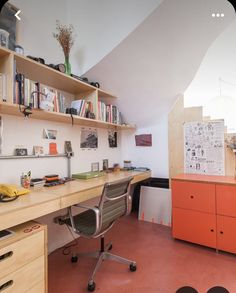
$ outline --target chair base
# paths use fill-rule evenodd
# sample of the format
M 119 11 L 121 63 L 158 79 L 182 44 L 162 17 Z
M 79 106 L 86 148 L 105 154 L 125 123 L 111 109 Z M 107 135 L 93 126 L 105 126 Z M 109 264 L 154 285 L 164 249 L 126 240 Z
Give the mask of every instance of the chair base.
M 71 261 L 73 262 L 73 259 L 77 261 L 78 258 L 83 257 L 90 257 L 98 259 L 96 263 L 95 267 L 89 279 L 88 284 L 88 290 L 90 291 L 94 291 L 95 289 L 95 285 L 94 278 L 96 273 L 104 260 L 110 260 L 118 262 L 124 264 L 129 265 L 129 269 L 133 272 L 136 271 L 136 262 L 111 253 L 108 251 L 110 251 L 112 247 L 112 243 L 107 244 L 105 248 L 104 245 L 104 237 L 102 237 L 101 240 L 101 248 L 103 248 L 99 251 L 81 253 L 77 254 L 73 254 Z

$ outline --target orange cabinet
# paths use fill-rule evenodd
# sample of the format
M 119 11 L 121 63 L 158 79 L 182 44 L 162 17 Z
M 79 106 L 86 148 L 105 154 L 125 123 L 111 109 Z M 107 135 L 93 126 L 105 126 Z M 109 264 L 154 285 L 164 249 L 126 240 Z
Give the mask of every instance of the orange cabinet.
M 236 186 L 224 185 L 216 185 L 216 194 L 217 210 L 217 214 L 229 216 L 236 217 Z
M 173 237 L 176 238 L 189 241 L 195 243 L 207 246 L 214 248 L 216 247 L 216 226 L 215 215 L 212 214 L 178 208 L 173 208 Z
M 236 180 L 234 177 L 220 176 L 211 176 L 187 174 L 181 174 L 172 179 L 172 229 L 173 237 L 179 239 L 215 248 L 232 253 L 236 253 Z
M 201 183 L 190 182 L 180 181 L 172 181 L 173 203 L 173 207 L 177 207 L 182 208 L 211 213 L 215 213 L 215 184 Z
M 232 253 L 236 253 L 236 232 L 235 234 L 236 228 L 236 218 L 224 216 L 217 216 L 217 249 L 227 251 Z

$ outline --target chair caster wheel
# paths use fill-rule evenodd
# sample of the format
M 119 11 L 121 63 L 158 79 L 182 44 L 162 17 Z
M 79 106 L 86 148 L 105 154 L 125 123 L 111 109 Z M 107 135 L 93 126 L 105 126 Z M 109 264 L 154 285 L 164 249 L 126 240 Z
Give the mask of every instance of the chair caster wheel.
M 76 263 L 78 261 L 78 257 L 76 256 L 72 256 L 71 258 L 71 262 L 74 263 Z
M 137 269 L 137 268 L 136 264 L 130 264 L 130 270 L 131 272 L 135 272 Z
M 88 286 L 87 288 L 89 292 L 93 292 L 94 291 L 96 286 L 95 282 L 90 282 L 89 281 Z

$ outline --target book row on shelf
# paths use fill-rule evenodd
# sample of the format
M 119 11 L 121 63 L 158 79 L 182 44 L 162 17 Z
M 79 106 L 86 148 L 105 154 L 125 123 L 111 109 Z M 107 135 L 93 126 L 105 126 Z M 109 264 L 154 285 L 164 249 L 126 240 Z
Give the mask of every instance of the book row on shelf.
M 0 73 L 0 102 L 8 102 L 13 104 L 17 104 L 25 106 L 29 106 L 35 109 L 41 109 L 52 112 L 67 113 L 66 108 L 72 108 L 76 109 L 78 116 L 83 117 L 90 118 L 94 119 L 95 118 L 101 121 L 117 124 L 122 124 L 121 114 L 116 106 L 110 104 L 108 105 L 101 101 L 98 101 L 97 107 L 97 117 L 95 115 L 94 103 L 85 99 L 87 98 L 82 99 L 74 100 L 70 98 L 66 98 L 64 94 L 58 90 L 47 86 L 35 81 L 29 79 L 24 76 L 24 74 L 18 73 L 15 74 L 15 78 L 13 92 L 13 99 L 11 102 L 7 96 L 7 75 L 4 73 Z
M 3 73 L 0 73 L 0 101 L 7 101 L 7 75 Z
M 66 107 L 67 107 L 66 102 L 66 98 L 61 92 L 37 82 L 31 80 L 27 78 L 22 74 L 15 74 L 15 79 L 13 99 L 13 103 L 31 107 L 37 109 L 41 109 L 54 112 L 65 113 Z
M 104 102 L 100 101 L 98 103 L 98 119 L 102 121 L 117 124 L 122 124 L 122 118 L 121 113 L 115 105 L 106 105 Z

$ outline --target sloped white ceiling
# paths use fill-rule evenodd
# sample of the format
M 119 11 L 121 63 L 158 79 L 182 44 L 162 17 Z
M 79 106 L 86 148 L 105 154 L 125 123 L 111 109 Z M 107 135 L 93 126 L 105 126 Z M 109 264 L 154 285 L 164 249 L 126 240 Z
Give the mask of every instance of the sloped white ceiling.
M 135 123 L 139 126 L 155 125 L 161 115 L 168 112 L 174 100 L 179 93 L 183 93 L 192 80 L 208 48 L 215 39 L 229 24 L 235 17 L 235 13 L 231 4 L 226 0 L 164 0 L 160 6 L 134 31 L 120 44 L 90 70 L 85 74 L 90 80 L 99 81 L 103 89 L 114 92 L 119 98 L 119 106 L 125 117 L 130 123 Z M 219 18 L 212 18 L 212 13 L 219 13 L 224 13 L 225 17 Z
M 82 74 L 96 64 L 130 34 L 163 0 L 81 0 L 67 0 L 68 22 L 74 25 L 77 36 L 75 40 L 75 45 L 71 53 L 73 69 L 78 74 Z

